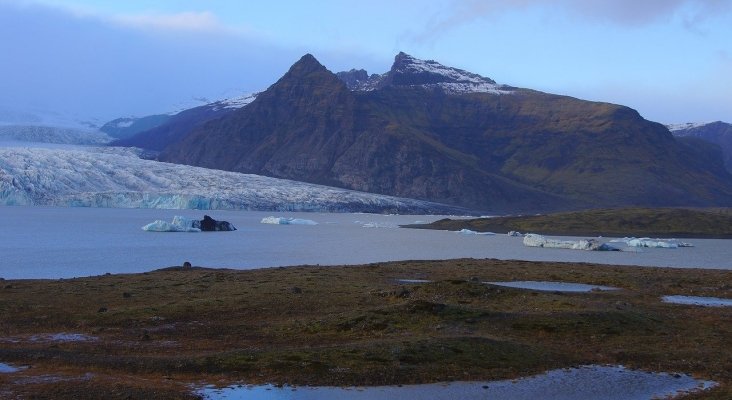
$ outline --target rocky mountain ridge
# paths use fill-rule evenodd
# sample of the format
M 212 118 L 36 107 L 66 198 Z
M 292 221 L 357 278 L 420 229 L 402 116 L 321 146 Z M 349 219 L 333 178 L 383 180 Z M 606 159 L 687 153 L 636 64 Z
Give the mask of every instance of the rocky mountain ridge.
M 196 124 L 189 132 L 158 142 L 162 160 L 224 170 L 252 173 L 377 193 L 428 200 L 492 212 L 520 212 L 622 206 L 729 205 L 732 201 L 732 177 L 715 157 L 710 157 L 711 149 L 677 141 L 663 125 L 645 120 L 633 109 L 613 104 L 587 101 L 502 85 L 488 78 L 400 53 L 388 73 L 373 76 L 360 69 L 334 75 L 308 53 L 295 63 L 286 74 L 246 106 Z
M 669 129 L 675 136 L 683 138 L 697 138 L 716 145 L 720 148 L 725 165 L 728 171 L 732 172 L 732 124 L 720 121 L 706 123 L 691 123 L 667 125 Z

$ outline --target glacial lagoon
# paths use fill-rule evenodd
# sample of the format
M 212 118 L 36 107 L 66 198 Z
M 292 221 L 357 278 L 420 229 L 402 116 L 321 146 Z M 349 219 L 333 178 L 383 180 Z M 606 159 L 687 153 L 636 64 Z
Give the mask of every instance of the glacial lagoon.
M 65 278 L 113 273 L 136 273 L 181 264 L 186 261 L 198 266 L 243 269 L 310 264 L 330 265 L 425 259 L 484 258 L 601 263 L 605 264 L 697 268 L 732 269 L 732 240 L 716 239 L 687 239 L 694 247 L 673 249 L 647 248 L 616 252 L 598 252 L 524 247 L 521 237 L 502 235 L 467 235 L 454 232 L 398 228 L 400 224 L 427 223 L 444 217 L 440 216 L 312 213 L 138 209 L 24 207 L 0 207 L 0 219 L 4 222 L 0 236 L 0 277 L 7 279 L 26 278 Z M 141 227 L 158 219 L 171 220 L 176 215 L 200 219 L 205 215 L 233 223 L 237 230 L 233 232 L 165 233 L 143 231 Z M 262 220 L 270 216 L 315 221 L 315 225 L 289 224 L 262 224 Z

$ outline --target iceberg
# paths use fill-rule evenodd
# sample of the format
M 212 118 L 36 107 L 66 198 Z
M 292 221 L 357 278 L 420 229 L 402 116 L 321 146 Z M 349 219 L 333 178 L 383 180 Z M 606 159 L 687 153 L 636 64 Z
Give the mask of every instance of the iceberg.
M 516 231 L 510 231 L 506 234 L 509 236 L 514 237 L 518 237 L 523 236 L 520 232 Z
M 174 217 L 171 223 L 161 220 L 157 220 L 142 227 L 142 230 L 156 232 L 190 232 L 213 231 L 233 231 L 237 229 L 227 221 L 217 221 L 205 214 L 203 220 L 197 220 L 191 219 L 181 216 L 174 216 Z
M 193 227 L 194 220 L 189 219 L 181 216 L 174 216 L 173 221 L 169 222 L 161 220 L 157 220 L 142 227 L 143 230 L 153 232 L 200 232 L 202 229 Z
M 262 219 L 261 222 L 263 224 L 288 225 L 317 225 L 318 223 L 312 220 L 295 218 L 279 217 L 270 216 Z
M 525 246 L 534 247 L 568 249 L 578 250 L 599 251 L 618 251 L 620 250 L 607 244 L 601 242 L 596 239 L 582 239 L 577 241 L 565 240 L 549 239 L 542 235 L 529 233 L 524 236 L 523 243 Z
M 666 240 L 645 238 L 636 238 L 632 237 L 630 238 L 626 237 L 621 239 L 614 239 L 610 242 L 623 243 L 630 247 L 659 248 L 668 248 L 689 247 L 693 247 L 693 244 L 676 240 L 677 239 L 670 239 Z
M 495 235 L 495 233 L 491 232 L 479 232 L 472 230 L 466 229 L 462 229 L 459 231 L 456 232 L 465 235 Z

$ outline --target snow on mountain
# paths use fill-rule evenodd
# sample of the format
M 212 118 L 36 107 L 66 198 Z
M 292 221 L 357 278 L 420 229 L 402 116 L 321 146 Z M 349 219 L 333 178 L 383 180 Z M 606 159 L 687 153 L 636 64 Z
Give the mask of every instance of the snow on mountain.
M 238 109 L 247 105 L 253 101 L 259 93 L 255 92 L 256 93 L 243 93 L 213 101 L 206 98 L 196 98 L 189 102 L 181 103 L 174 107 L 175 110 L 166 114 L 171 115 L 175 115 L 190 109 L 200 107 L 209 107 L 215 111 L 218 111 L 224 109 L 232 109 L 230 110 Z
M 102 148 L 70 149 L 18 148 L 0 148 L 0 205 L 27 205 L 185 209 L 239 209 L 250 210 L 415 213 L 457 212 L 457 209 L 429 202 L 372 194 L 248 174 L 228 172 L 141 159 L 128 149 Z
M 46 126 L 30 125 L 0 125 L 0 141 L 12 141 L 61 144 L 88 145 L 96 145 L 105 144 L 111 141 L 111 137 L 104 133 L 99 131 L 65 127 Z
M 240 96 L 217 101 L 210 104 L 215 110 L 222 109 L 238 109 L 243 107 L 247 105 L 253 101 L 259 93 L 252 93 Z
M 513 93 L 512 88 L 506 85 L 498 84 L 491 79 L 464 70 L 443 65 L 433 60 L 421 60 L 404 53 L 399 53 L 395 58 L 395 62 L 389 72 L 379 75 L 368 76 L 364 70 L 353 70 L 339 75 L 349 86 L 352 90 L 363 91 L 372 91 L 389 84 L 416 86 L 428 88 L 439 88 L 449 94 L 476 93 L 507 94 Z
M 672 132 L 684 130 L 701 127 L 702 127 L 711 123 L 709 122 L 696 122 L 694 123 L 690 122 L 686 122 L 688 123 L 667 124 L 666 127 Z

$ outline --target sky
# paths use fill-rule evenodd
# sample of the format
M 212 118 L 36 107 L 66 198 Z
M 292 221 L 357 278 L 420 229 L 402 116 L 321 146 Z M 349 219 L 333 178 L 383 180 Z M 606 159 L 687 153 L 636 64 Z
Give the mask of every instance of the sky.
M 184 107 L 266 89 L 303 55 L 309 52 L 333 72 L 362 67 L 370 73 L 386 73 L 398 51 L 474 72 L 505 84 L 591 100 L 623 104 L 638 110 L 646 119 L 664 123 L 732 121 L 732 0 L 378 0 L 364 1 L 330 0 L 288 1 L 209 0 L 103 1 L 81 0 L 0 0 L 0 111 L 42 111 L 62 113 L 103 122 L 122 116 L 141 116 L 178 110 Z

